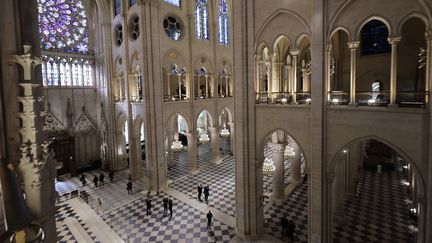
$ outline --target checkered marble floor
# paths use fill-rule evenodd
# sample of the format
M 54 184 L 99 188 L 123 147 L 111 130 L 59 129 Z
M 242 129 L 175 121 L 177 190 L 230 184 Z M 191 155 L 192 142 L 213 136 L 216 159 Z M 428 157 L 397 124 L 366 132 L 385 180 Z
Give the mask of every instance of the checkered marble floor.
M 229 242 L 235 235 L 234 229 L 216 220 L 213 220 L 212 232 L 206 229 L 207 223 L 206 215 L 190 206 L 179 201 L 163 193 L 156 196 L 152 196 L 152 215 L 146 216 L 146 204 L 144 196 L 108 214 L 103 217 L 106 223 L 124 240 L 130 242 L 211 242 Z M 173 201 L 173 216 L 171 219 L 167 216 L 163 217 L 163 209 L 162 202 L 163 198 L 171 198 Z
M 350 200 L 347 200 L 344 205 L 345 220 L 342 224 L 334 226 L 333 233 L 334 242 L 417 242 L 415 233 L 408 228 L 415 223 L 409 216 L 408 195 L 404 187 L 401 182 L 403 178 L 399 172 L 394 172 L 384 171 L 381 175 L 374 171 L 364 170 L 360 176 L 358 186 L 358 195 Z
M 78 177 L 74 177 L 60 182 L 59 180 L 55 185 L 59 195 L 64 195 L 74 190 L 85 191 L 89 194 L 88 204 L 96 211 L 99 213 L 105 213 L 124 204 L 136 199 L 140 195 L 136 192 L 146 190 L 146 179 L 143 178 L 133 183 L 134 193 L 133 195 L 127 195 L 126 184 L 128 180 L 129 171 L 126 168 L 126 170 L 115 172 L 113 183 L 109 182 L 108 173 L 104 172 L 105 176 L 105 182 L 103 186 L 94 187 L 93 183 L 91 182 L 94 175 L 99 176 L 102 171 L 98 170 L 85 173 L 87 182 L 86 186 L 83 187 Z M 66 196 L 60 196 L 60 202 L 70 198 Z M 103 205 L 100 208 L 98 201 L 99 197 Z

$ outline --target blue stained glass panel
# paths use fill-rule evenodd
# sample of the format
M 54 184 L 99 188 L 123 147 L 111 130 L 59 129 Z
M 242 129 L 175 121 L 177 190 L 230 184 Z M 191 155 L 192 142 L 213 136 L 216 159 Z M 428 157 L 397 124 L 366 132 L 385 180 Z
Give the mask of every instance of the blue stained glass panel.
M 181 7 L 181 0 L 165 0 L 166 3 L 169 3 L 178 7 Z
M 195 23 L 196 37 L 199 39 L 209 39 L 209 30 L 208 23 L 209 19 L 208 4 L 208 0 L 196 0 L 195 7 Z

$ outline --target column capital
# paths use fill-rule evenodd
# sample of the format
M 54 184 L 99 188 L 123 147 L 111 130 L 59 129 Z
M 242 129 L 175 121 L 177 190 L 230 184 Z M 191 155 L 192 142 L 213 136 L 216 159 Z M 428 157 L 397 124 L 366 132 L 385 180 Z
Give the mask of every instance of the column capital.
M 329 52 L 331 51 L 333 47 L 331 43 L 328 43 L 326 46 L 326 51 Z
M 359 46 L 359 41 L 355 41 L 351 42 L 348 42 L 347 44 L 349 48 L 349 49 L 354 50 L 352 49 L 357 49 Z
M 388 37 L 388 41 L 390 45 L 396 45 L 401 41 L 402 37 L 398 36 L 400 37 Z
M 429 30 L 425 32 L 425 37 L 426 41 L 432 41 L 432 30 Z
M 282 152 L 283 154 L 284 150 L 284 146 L 283 144 L 275 143 L 270 143 L 269 145 L 272 150 L 272 152 Z
M 300 52 L 299 50 L 292 50 L 291 52 L 290 50 L 290 55 L 293 56 L 298 56 Z
M 262 56 L 261 54 L 255 54 L 255 60 L 257 61 L 261 60 Z

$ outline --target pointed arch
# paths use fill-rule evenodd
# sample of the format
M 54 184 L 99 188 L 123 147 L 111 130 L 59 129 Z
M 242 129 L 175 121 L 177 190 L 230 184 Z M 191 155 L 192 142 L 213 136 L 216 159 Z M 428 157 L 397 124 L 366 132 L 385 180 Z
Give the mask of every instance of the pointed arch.
M 431 27 L 429 27 L 429 23 L 426 16 L 425 16 L 420 13 L 416 12 L 412 12 L 408 14 L 407 14 L 399 23 L 397 27 L 397 31 L 396 35 L 399 36 L 402 34 L 402 29 L 405 23 L 409 20 L 413 18 L 416 18 L 421 20 L 425 26 L 426 31 L 427 30 Z
M 186 122 L 186 132 L 190 132 L 191 131 L 193 127 L 191 126 L 191 122 L 188 116 L 182 112 L 181 111 L 177 111 L 170 115 L 165 122 L 165 128 L 168 128 L 170 122 L 174 117 L 178 116 L 182 116 L 183 118 Z
M 199 113 L 197 113 L 198 115 L 196 117 L 195 122 L 197 122 L 200 115 L 204 112 L 206 112 L 207 115 L 210 123 L 210 127 L 214 127 L 214 119 L 213 115 L 206 109 L 205 108 L 201 109 Z
M 366 19 L 362 21 L 358 28 L 357 27 L 355 39 L 359 40 L 362 28 L 368 23 L 373 20 L 377 20 L 385 24 L 387 28 L 389 37 L 392 36 L 394 31 L 390 23 L 390 21 L 385 18 L 381 16 L 375 15 L 373 15 L 366 18 Z

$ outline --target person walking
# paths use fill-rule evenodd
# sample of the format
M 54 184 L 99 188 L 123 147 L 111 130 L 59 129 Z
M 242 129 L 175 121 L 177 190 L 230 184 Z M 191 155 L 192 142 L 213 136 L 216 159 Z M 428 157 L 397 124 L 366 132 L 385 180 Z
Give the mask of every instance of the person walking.
M 202 199 L 201 200 L 202 191 L 203 189 L 201 184 L 197 186 L 199 187 L 197 188 L 198 190 L 198 199 L 201 203 Z
M 205 186 L 204 189 L 204 197 L 207 204 L 208 202 L 209 190 L 209 186 Z
M 165 198 L 163 200 L 163 205 L 164 211 L 163 216 L 166 216 L 168 212 L 168 200 L 169 199 Z
M 132 195 L 133 194 L 133 190 L 132 189 L 133 185 L 132 181 L 128 181 L 127 186 L 127 188 L 128 194 Z
M 210 230 L 211 230 L 211 224 L 213 215 L 212 214 L 210 210 L 207 214 L 207 229 Z
M 98 177 L 96 174 L 93 179 L 94 187 L 97 187 L 98 185 Z
M 110 181 L 112 184 L 114 177 L 114 171 L 110 171 L 109 174 Z
M 100 184 L 101 186 L 104 185 L 104 180 L 105 176 L 104 173 L 101 173 L 99 177 Z
M 172 199 L 168 199 L 168 205 L 170 213 L 170 218 L 172 218 L 173 212 L 173 203 Z
M 151 199 L 148 197 L 146 201 L 146 215 L 151 215 Z

